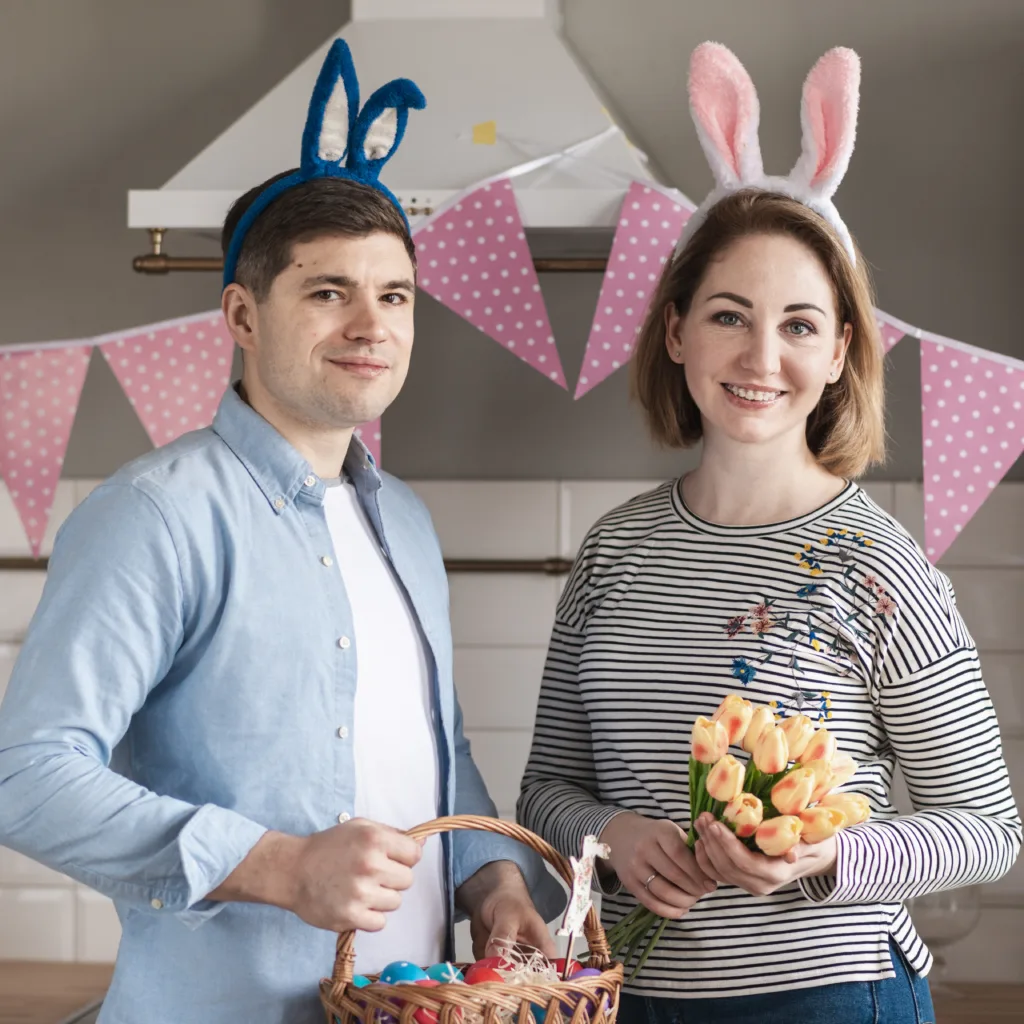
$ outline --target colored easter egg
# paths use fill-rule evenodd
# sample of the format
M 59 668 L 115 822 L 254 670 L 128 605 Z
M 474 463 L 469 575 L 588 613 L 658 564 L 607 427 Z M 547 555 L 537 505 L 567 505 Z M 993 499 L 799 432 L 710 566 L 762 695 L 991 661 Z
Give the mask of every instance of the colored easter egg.
M 561 979 L 565 966 L 565 958 L 559 958 L 553 961 L 553 966 Z M 569 977 L 573 977 L 583 968 L 579 961 L 573 960 L 570 965 L 569 973 Z
M 407 961 L 396 961 L 387 965 L 380 974 L 380 982 L 387 984 L 395 984 L 412 982 L 428 978 L 427 974 L 419 966 Z
M 361 975 L 357 975 L 353 977 L 351 984 L 355 987 L 360 988 L 365 987 L 372 983 L 370 981 L 366 976 Z
M 495 956 L 493 957 L 487 957 L 476 961 L 472 966 L 477 966 L 498 969 L 508 966 L 507 961 L 501 956 Z
M 467 984 L 472 985 L 483 983 L 494 982 L 502 983 L 506 980 L 498 971 L 493 968 L 475 964 L 466 971 L 464 980 Z
M 413 1017 L 417 1024 L 438 1024 L 439 1014 L 436 1010 L 425 1008 L 419 1008 L 414 1012 Z M 417 979 L 413 984 L 422 987 L 440 987 L 442 982 L 429 978 Z
M 430 966 L 427 970 L 427 977 L 442 983 L 449 983 L 462 982 L 464 979 L 462 972 L 453 964 L 449 962 L 442 962 Z

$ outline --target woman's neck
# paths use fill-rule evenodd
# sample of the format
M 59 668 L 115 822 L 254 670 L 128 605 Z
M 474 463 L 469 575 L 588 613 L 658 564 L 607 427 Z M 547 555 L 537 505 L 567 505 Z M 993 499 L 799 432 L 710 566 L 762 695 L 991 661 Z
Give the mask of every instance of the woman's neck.
M 752 526 L 772 524 L 801 516 L 823 505 L 842 491 L 846 482 L 819 465 L 801 436 L 798 444 L 753 445 L 705 436 L 700 465 L 682 480 L 682 494 L 687 507 L 700 518 L 715 524 L 733 526 Z

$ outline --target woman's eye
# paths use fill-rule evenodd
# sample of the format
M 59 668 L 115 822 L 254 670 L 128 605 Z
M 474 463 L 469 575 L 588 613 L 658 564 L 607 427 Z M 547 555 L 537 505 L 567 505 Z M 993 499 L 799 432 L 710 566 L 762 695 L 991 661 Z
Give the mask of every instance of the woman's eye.
M 798 337 L 805 337 L 817 333 L 812 325 L 803 321 L 796 321 L 787 325 L 790 332 Z
M 714 315 L 714 319 L 719 323 L 728 327 L 741 325 L 742 321 L 739 315 L 733 312 L 724 311 Z

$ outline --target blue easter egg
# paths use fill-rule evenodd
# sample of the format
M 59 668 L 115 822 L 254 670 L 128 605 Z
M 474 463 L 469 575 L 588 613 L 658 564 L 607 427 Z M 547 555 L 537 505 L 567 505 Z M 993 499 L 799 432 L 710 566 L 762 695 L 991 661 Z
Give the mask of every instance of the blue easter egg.
M 437 981 L 441 983 L 452 983 L 463 982 L 464 978 L 462 972 L 453 964 L 449 962 L 443 962 L 432 965 L 427 969 L 426 974 L 429 979 Z
M 427 978 L 427 974 L 419 966 L 407 961 L 396 961 L 387 965 L 380 974 L 381 983 L 391 984 L 408 983 Z
M 546 1007 L 539 1004 L 531 1003 L 531 1011 L 535 1021 L 535 1024 L 544 1024 L 547 1011 Z
M 370 981 L 366 976 L 358 975 L 353 977 L 351 984 L 357 988 L 365 987 L 372 983 Z

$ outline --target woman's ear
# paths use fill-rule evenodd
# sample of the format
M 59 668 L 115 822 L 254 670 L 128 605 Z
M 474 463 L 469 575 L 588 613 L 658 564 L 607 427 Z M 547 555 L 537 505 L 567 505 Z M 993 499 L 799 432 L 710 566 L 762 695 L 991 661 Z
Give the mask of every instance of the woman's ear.
M 848 322 L 843 324 L 842 332 L 836 339 L 835 353 L 832 364 L 830 378 L 830 382 L 838 381 L 844 369 L 846 355 L 853 336 L 853 325 Z
M 664 316 L 666 330 L 665 341 L 670 360 L 682 366 L 684 360 L 684 351 L 682 337 L 682 330 L 684 322 L 684 318 L 679 312 L 674 303 L 669 302 L 665 307 Z

